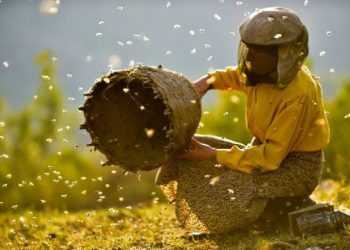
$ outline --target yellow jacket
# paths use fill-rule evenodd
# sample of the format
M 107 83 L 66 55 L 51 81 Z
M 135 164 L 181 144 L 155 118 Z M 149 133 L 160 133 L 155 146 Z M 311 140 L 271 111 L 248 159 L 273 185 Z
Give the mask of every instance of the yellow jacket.
M 234 146 L 230 149 L 217 149 L 217 162 L 235 170 L 250 173 L 256 168 L 263 172 L 270 171 L 277 169 L 288 153 L 295 151 L 307 152 L 308 151 L 315 151 L 323 149 L 329 143 L 329 127 L 323 104 L 321 87 L 319 82 L 311 73 L 306 66 L 302 66 L 296 76 L 284 89 L 280 89 L 277 84 L 261 83 L 254 86 L 245 86 L 238 67 L 228 67 L 224 70 L 219 70 L 209 73 L 211 83 L 214 89 L 241 91 L 247 95 L 246 118 L 247 126 L 254 136 L 260 140 L 263 144 L 256 146 L 250 146 L 243 149 Z

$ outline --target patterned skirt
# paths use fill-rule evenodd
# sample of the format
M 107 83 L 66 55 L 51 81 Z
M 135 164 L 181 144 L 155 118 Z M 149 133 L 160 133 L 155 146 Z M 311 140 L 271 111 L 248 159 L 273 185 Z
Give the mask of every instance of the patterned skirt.
M 213 161 L 202 161 L 176 160 L 160 168 L 156 178 L 156 182 L 170 203 L 175 204 L 175 210 L 178 221 L 190 232 L 207 233 L 221 233 L 241 228 L 250 225 L 259 218 L 270 200 L 282 197 L 306 197 L 311 194 L 318 183 L 324 163 L 323 151 L 314 152 L 293 152 L 288 155 L 277 170 L 265 173 L 261 173 L 257 170 L 250 174 L 239 172 L 219 165 Z M 203 136 L 195 135 L 196 139 L 215 148 L 230 148 L 234 145 L 244 148 L 244 145 L 225 139 L 213 136 Z M 252 144 L 259 144 L 257 140 L 253 140 Z

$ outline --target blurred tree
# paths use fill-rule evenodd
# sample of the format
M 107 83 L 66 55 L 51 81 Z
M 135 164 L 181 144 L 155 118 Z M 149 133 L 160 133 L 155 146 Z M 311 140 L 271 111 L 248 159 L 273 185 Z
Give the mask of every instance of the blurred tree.
M 335 97 L 332 101 L 326 104 L 327 109 L 329 112 L 328 116 L 330 125 L 331 133 L 331 139 L 329 144 L 325 150 L 326 160 L 326 168 L 324 172 L 324 177 L 338 178 L 344 179 L 348 181 L 350 180 L 350 156 L 349 152 L 350 146 L 350 135 L 349 131 L 350 125 L 350 80 L 344 82 Z
M 70 110 L 70 107 L 64 107 L 63 98 L 56 76 L 57 66 L 53 59 L 53 54 L 49 51 L 43 51 L 36 56 L 35 63 L 40 67 L 40 82 L 38 92 L 33 101 L 17 114 L 12 112 L 1 99 L 0 102 L 0 210 L 15 208 L 21 209 L 30 208 L 41 209 L 45 208 L 68 209 L 92 208 L 128 204 L 152 199 L 151 193 L 156 191 L 153 180 L 154 173 L 146 174 L 143 183 L 138 183 L 136 176 L 123 177 L 123 171 L 116 167 L 99 168 L 100 162 L 103 158 L 100 154 L 93 154 L 89 152 L 87 147 L 79 148 L 77 134 L 79 126 L 77 109 Z M 128 182 L 129 188 L 122 188 Z
M 218 94 L 218 101 L 212 106 L 208 108 L 208 110 L 203 112 L 201 122 L 197 133 L 204 134 L 210 134 L 231 139 L 231 140 L 246 144 L 250 141 L 252 137 L 251 133 L 247 130 L 246 126 L 245 117 L 245 111 L 246 97 L 244 94 L 237 92 L 232 92 L 220 91 Z

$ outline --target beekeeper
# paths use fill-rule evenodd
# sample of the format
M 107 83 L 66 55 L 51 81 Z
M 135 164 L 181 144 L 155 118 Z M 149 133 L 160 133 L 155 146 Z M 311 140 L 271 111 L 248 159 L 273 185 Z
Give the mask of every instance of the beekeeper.
M 248 129 L 260 143 L 256 145 L 249 145 L 242 149 L 236 146 L 229 149 L 216 149 L 192 139 L 192 148 L 183 155 L 184 158 L 196 160 L 213 159 L 229 168 L 247 173 L 251 173 L 255 169 L 264 172 L 273 171 L 283 166 L 284 161 L 290 152 L 300 152 L 306 156 L 311 152 L 319 152 L 316 157 L 322 157 L 322 149 L 329 143 L 329 127 L 324 108 L 321 86 L 318 80 L 303 63 L 308 54 L 308 33 L 306 28 L 295 13 L 285 8 L 272 7 L 259 10 L 248 16 L 240 26 L 241 39 L 238 51 L 238 65 L 234 67 L 228 67 L 224 70 L 216 70 L 194 82 L 202 96 L 210 89 L 214 89 L 243 92 L 247 97 L 246 116 Z
M 254 142 L 242 148 L 236 145 L 228 149 L 214 148 L 195 139 L 191 143 L 191 147 L 182 157 L 187 159 L 198 160 L 214 160 L 228 168 L 246 173 L 257 171 L 264 173 L 272 172 L 287 165 L 308 165 L 323 164 L 323 155 L 322 151 L 329 141 L 329 127 L 324 108 L 321 85 L 318 80 L 303 63 L 308 55 L 308 31 L 295 12 L 285 8 L 272 7 L 259 10 L 246 17 L 239 29 L 241 38 L 238 50 L 238 65 L 221 70 L 214 71 L 196 81 L 195 85 L 202 96 L 210 89 L 216 89 L 228 91 L 239 91 L 247 95 L 246 114 L 246 123 L 254 138 Z M 307 194 L 303 197 L 296 197 L 297 199 L 309 202 Z M 286 204 L 288 199 L 283 198 L 274 202 Z M 289 187 L 290 191 L 293 198 L 293 187 Z M 310 187 L 309 194 L 313 191 L 314 187 Z M 321 172 L 317 175 L 312 178 L 319 178 Z M 272 202 L 271 208 L 275 207 Z

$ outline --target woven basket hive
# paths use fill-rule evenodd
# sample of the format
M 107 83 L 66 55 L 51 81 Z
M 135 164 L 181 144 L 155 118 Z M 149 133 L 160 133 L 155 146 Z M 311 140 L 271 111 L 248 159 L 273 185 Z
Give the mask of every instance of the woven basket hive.
M 158 167 L 182 149 L 188 144 L 196 129 L 200 120 L 201 113 L 200 96 L 190 81 L 180 74 L 158 67 L 141 66 L 113 72 L 100 78 L 86 95 L 86 101 L 80 109 L 84 112 L 86 122 L 80 127 L 87 130 L 91 137 L 92 141 L 91 145 L 105 155 L 108 161 L 105 165 L 118 165 L 126 170 L 134 172 L 141 170 L 150 170 Z

